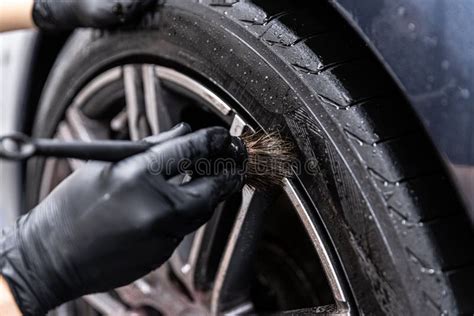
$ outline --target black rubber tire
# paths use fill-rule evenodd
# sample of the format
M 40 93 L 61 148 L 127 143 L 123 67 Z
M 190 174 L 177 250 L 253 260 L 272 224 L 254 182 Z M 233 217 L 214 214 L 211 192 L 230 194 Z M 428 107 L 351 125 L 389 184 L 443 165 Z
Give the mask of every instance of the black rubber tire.
M 245 1 L 211 0 L 193 1 L 169 0 L 155 14 L 146 18 L 140 30 L 125 30 L 110 32 L 83 30 L 74 34 L 60 56 L 43 95 L 34 130 L 34 136 L 51 137 L 74 95 L 87 81 L 106 69 L 126 61 L 155 62 L 177 68 L 222 89 L 255 124 L 267 130 L 278 129 L 296 142 L 303 160 L 317 159 L 318 176 L 302 175 L 296 180 L 305 190 L 316 206 L 337 252 L 358 308 L 363 314 L 392 314 L 399 315 L 472 314 L 474 310 L 474 271 L 473 232 L 439 158 L 410 108 L 383 69 L 358 37 L 329 6 L 320 0 L 308 5 L 297 1 Z M 35 202 L 42 165 L 33 162 L 28 168 L 29 200 Z

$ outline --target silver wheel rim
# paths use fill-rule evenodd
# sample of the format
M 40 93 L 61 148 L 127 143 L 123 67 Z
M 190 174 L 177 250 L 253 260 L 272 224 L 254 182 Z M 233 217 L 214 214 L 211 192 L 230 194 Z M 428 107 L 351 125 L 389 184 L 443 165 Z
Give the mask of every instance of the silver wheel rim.
M 202 227 L 194 234 L 187 257 L 183 259 L 176 252 L 168 262 L 150 275 L 127 286 L 116 290 L 122 300 L 129 305 L 131 309 L 108 293 L 103 293 L 85 296 L 84 300 L 100 313 L 108 315 L 140 314 L 142 305 L 155 308 L 168 315 L 203 314 L 227 314 L 232 315 L 250 313 L 254 310 L 251 302 L 242 302 L 231 307 L 223 301 L 224 294 L 232 291 L 229 269 L 238 263 L 235 253 L 242 243 L 254 242 L 248 238 L 248 232 L 255 228 L 249 217 L 256 215 L 252 205 L 261 195 L 247 187 L 242 192 L 242 200 L 225 249 L 218 267 L 213 288 L 205 294 L 195 288 L 195 274 L 198 266 L 203 237 L 206 227 Z M 231 134 L 238 136 L 246 129 L 253 128 L 221 98 L 202 84 L 188 76 L 171 68 L 148 64 L 142 65 L 127 65 L 114 68 L 102 73 L 83 88 L 73 100 L 57 130 L 56 137 L 64 140 L 77 139 L 88 141 L 106 137 L 101 128 L 93 121 L 81 113 L 81 107 L 88 99 L 105 86 L 115 81 L 123 80 L 126 103 L 125 111 L 120 112 L 111 122 L 111 127 L 117 129 L 128 126 L 131 139 L 136 140 L 147 136 L 142 127 L 146 123 L 150 132 L 155 134 L 170 127 L 169 117 L 163 111 L 161 84 L 169 85 L 186 95 L 206 105 L 210 110 L 231 122 L 230 127 Z M 318 227 L 315 215 L 291 181 L 285 180 L 283 191 L 291 203 L 316 252 L 329 284 L 334 303 L 327 305 L 293 311 L 292 314 L 322 313 L 352 315 L 348 294 L 343 285 L 343 281 L 330 254 L 330 249 Z M 58 165 L 58 160 L 47 160 L 43 172 L 40 196 L 44 197 L 54 185 L 55 171 Z M 189 300 L 169 279 L 170 270 L 192 296 L 193 301 Z M 72 171 L 78 168 L 84 163 L 76 160 L 67 160 Z

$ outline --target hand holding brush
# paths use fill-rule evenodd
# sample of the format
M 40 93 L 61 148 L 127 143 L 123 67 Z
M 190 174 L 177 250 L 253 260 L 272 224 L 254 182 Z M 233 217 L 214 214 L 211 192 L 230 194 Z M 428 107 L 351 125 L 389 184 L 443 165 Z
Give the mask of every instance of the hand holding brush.
M 290 146 L 269 135 L 247 135 L 241 138 L 231 137 L 226 129 L 219 127 L 209 128 L 190 133 L 189 125 L 181 124 L 171 130 L 138 143 L 120 141 L 107 143 L 108 155 L 93 143 L 66 143 L 49 140 L 30 140 L 24 137 L 3 137 L 0 146 L 3 157 L 24 159 L 36 155 L 85 158 L 79 149 L 87 151 L 87 159 L 117 161 L 113 163 L 92 161 L 79 169 L 62 182 L 48 197 L 27 214 L 18 219 L 14 226 L 4 229 L 0 241 L 0 273 L 7 282 L 22 313 L 26 315 L 40 315 L 60 304 L 86 294 L 106 291 L 129 283 L 157 268 L 168 259 L 184 236 L 194 231 L 210 219 L 218 203 L 242 188 L 242 176 L 224 167 L 210 174 L 201 174 L 187 183 L 177 184 L 169 180 L 179 174 L 179 161 L 186 159 L 194 163 L 202 159 L 212 161 L 217 158 L 229 158 L 238 165 L 249 169 L 245 172 L 248 183 L 264 189 L 267 184 L 276 184 L 285 173 L 278 169 L 274 176 L 272 167 L 264 166 L 284 150 L 283 161 L 290 160 Z M 150 171 L 150 162 L 162 171 L 155 174 Z M 131 155 L 125 159 L 125 152 Z

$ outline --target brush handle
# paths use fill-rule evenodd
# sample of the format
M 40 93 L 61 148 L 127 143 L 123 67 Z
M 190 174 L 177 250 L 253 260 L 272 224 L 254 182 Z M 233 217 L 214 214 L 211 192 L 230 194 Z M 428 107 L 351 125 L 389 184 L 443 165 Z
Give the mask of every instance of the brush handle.
M 77 141 L 63 142 L 47 139 L 38 139 L 32 142 L 35 147 L 34 155 L 37 156 L 64 158 L 71 158 L 85 160 L 91 160 L 111 162 L 115 162 L 145 151 L 153 145 L 143 141 L 136 142 L 128 141 L 97 140 L 91 143 Z
M 131 156 L 145 151 L 154 145 L 145 141 L 102 140 L 94 140 L 94 142 L 70 141 L 63 141 L 51 139 L 33 139 L 21 133 L 16 133 L 0 137 L 0 158 L 10 160 L 25 160 L 35 156 L 62 158 L 69 158 L 85 160 L 90 160 L 110 162 L 116 162 Z M 246 147 L 243 141 L 238 137 L 232 137 L 231 145 L 226 150 L 224 156 L 229 157 L 235 161 L 240 162 L 244 162 L 248 156 Z
M 58 140 L 48 139 L 33 139 L 21 133 L 16 133 L 0 137 L 0 158 L 11 160 L 25 160 L 35 156 L 63 158 L 71 158 L 85 160 L 93 160 L 111 162 L 115 162 L 145 151 L 154 145 L 145 141 L 140 141 L 136 142 L 132 141 L 110 140 L 97 140 L 93 142 L 71 141 L 66 142 Z

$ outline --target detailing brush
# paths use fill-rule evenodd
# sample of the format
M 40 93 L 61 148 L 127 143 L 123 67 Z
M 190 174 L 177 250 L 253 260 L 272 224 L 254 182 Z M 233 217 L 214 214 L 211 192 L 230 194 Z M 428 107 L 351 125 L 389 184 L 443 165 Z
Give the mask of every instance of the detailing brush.
M 282 138 L 278 132 L 265 133 L 262 131 L 254 133 L 245 133 L 238 137 L 233 137 L 232 146 L 234 146 L 234 151 L 240 156 L 233 158 L 237 161 L 244 161 L 243 168 L 246 184 L 255 189 L 262 190 L 266 190 L 272 187 L 282 185 L 283 178 L 290 178 L 293 174 L 293 167 L 297 159 L 294 146 L 291 142 Z
M 283 139 L 278 132 L 266 133 L 261 131 L 256 133 L 246 133 L 239 137 L 232 137 L 230 149 L 226 151 L 225 157 L 230 157 L 233 163 L 234 168 L 233 172 L 239 172 L 243 174 L 248 185 L 256 189 L 265 190 L 273 186 L 282 184 L 283 179 L 292 176 L 293 166 L 296 161 L 296 155 L 292 143 Z M 142 141 L 97 140 L 93 142 L 85 142 L 77 141 L 65 142 L 49 139 L 32 139 L 23 134 L 17 133 L 0 137 L 0 158 L 12 160 L 25 160 L 34 156 L 106 161 L 114 162 L 144 151 L 155 144 Z

